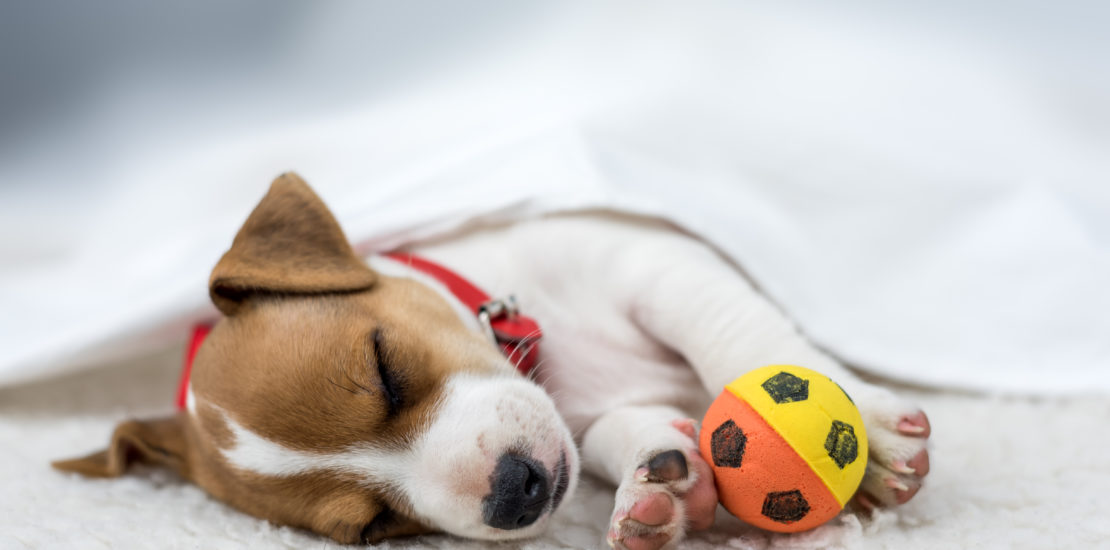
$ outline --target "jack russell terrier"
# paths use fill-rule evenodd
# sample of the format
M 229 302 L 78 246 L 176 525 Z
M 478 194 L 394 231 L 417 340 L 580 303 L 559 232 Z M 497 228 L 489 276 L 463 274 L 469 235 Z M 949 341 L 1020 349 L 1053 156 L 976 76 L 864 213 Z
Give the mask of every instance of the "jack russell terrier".
M 286 173 L 275 181 L 210 275 L 210 298 L 224 315 L 196 352 L 182 412 L 167 418 L 125 422 L 117 427 L 106 450 L 82 458 L 54 463 L 57 468 L 92 476 L 117 477 L 136 461 L 166 466 L 237 509 L 275 523 L 305 528 L 343 543 L 372 543 L 390 537 L 440 531 L 477 539 L 503 540 L 537 536 L 574 489 L 581 469 L 615 484 L 617 495 L 606 538 L 612 546 L 634 550 L 674 547 L 688 530 L 711 526 L 718 500 L 711 470 L 697 451 L 695 422 L 724 385 L 749 369 L 770 364 L 800 364 L 836 379 L 860 408 L 869 439 L 870 461 L 856 501 L 863 506 L 902 504 L 914 496 L 929 468 L 926 440 L 931 429 L 923 412 L 884 389 L 863 382 L 811 343 L 738 270 L 707 245 L 660 222 L 606 213 L 551 216 L 477 231 L 417 247 L 408 255 L 357 257 L 328 208 L 298 176 Z M 516 296 L 543 326 L 542 352 L 535 352 L 537 332 L 501 344 L 491 346 L 491 317 L 513 320 L 514 303 L 494 300 L 478 311 L 450 288 L 454 283 L 428 273 L 437 263 L 466 276 L 451 279 L 474 292 Z M 527 377 L 517 370 L 523 362 L 536 363 Z

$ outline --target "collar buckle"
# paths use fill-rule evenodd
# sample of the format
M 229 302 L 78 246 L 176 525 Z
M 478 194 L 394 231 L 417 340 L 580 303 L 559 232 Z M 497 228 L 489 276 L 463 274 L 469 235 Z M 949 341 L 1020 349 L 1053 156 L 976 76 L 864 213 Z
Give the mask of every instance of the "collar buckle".
M 483 303 L 478 307 L 477 317 L 483 332 L 493 345 L 499 345 L 499 341 L 493 329 L 492 322 L 502 318 L 515 319 L 519 313 L 519 305 L 514 295 L 509 295 L 504 298 L 490 300 Z

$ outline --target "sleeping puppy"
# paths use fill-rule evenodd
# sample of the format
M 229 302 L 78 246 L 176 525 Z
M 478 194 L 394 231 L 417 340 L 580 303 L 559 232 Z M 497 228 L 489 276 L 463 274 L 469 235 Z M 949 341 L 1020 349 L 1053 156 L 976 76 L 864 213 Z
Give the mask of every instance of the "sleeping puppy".
M 695 421 L 725 384 L 749 369 L 769 364 L 801 364 L 837 379 L 858 405 L 866 425 L 872 457 L 857 499 L 865 506 L 901 504 L 913 497 L 928 471 L 928 423 L 923 412 L 883 389 L 862 382 L 811 343 L 732 266 L 701 242 L 657 221 L 597 213 L 557 216 L 480 230 L 416 248 L 415 252 L 455 271 L 496 297 L 513 292 L 542 325 L 544 336 L 537 368 L 525 378 L 487 337 L 477 319 L 444 285 L 400 260 L 376 256 L 365 261 L 354 253 L 329 210 L 299 177 L 288 173 L 277 179 L 212 272 L 209 295 L 224 316 L 196 353 L 184 411 L 169 418 L 125 422 L 116 429 L 106 450 L 54 466 L 92 476 L 118 476 L 135 462 L 165 465 L 233 507 L 274 523 L 302 527 L 344 543 L 375 542 L 388 537 L 440 531 L 477 539 L 503 540 L 537 536 L 572 493 L 581 469 L 614 483 L 617 493 L 607 536 L 612 546 L 637 550 L 675 546 L 687 529 L 709 528 L 718 502 L 711 471 L 696 450 Z

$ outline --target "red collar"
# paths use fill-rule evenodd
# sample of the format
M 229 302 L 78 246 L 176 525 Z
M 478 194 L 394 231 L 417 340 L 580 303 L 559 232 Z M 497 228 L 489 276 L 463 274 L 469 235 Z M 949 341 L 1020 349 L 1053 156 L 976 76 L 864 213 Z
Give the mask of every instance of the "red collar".
M 538 343 L 543 335 L 536 321 L 519 313 L 519 309 L 513 296 L 495 300 L 465 279 L 448 269 L 421 257 L 406 253 L 390 253 L 385 256 L 405 264 L 438 280 L 477 317 L 483 330 L 491 342 L 499 346 L 506 357 L 523 374 L 528 375 L 535 365 L 539 350 Z
M 521 373 L 527 376 L 536 364 L 542 332 L 534 319 L 520 314 L 514 296 L 495 300 L 465 279 L 446 268 L 421 257 L 406 253 L 390 253 L 384 255 L 405 264 L 436 279 L 447 287 L 477 318 L 485 333 L 502 351 Z M 211 328 L 210 324 L 198 324 L 194 328 L 186 353 L 182 375 L 177 397 L 177 406 L 180 411 L 185 408 L 189 381 L 194 357 Z
M 188 388 L 193 364 L 196 354 L 205 338 L 211 330 L 211 324 L 198 324 L 193 327 L 193 331 L 188 345 L 186 351 L 182 373 L 178 389 L 176 404 L 178 410 L 183 410 L 186 408 Z

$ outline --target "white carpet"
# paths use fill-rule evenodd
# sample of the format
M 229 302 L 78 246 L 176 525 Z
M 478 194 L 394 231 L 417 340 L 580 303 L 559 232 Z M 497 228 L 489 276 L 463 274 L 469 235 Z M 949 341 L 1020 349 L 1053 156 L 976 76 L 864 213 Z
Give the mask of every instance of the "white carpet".
M 1106 510 L 1110 485 L 1110 397 L 1033 399 L 989 397 L 957 393 L 905 390 L 926 408 L 933 423 L 932 470 L 925 489 L 909 504 L 895 511 L 883 511 L 874 516 L 847 514 L 808 534 L 768 536 L 722 514 L 715 528 L 690 538 L 683 549 L 839 548 L 1110 548 L 1110 521 Z M 116 367 L 93 370 L 65 378 L 0 389 L 0 548 L 204 548 L 333 548 L 335 543 L 295 529 L 277 527 L 242 514 L 207 497 L 202 491 L 164 472 L 147 470 L 114 481 L 87 480 L 52 471 L 49 461 L 102 448 L 116 422 L 126 417 L 170 413 L 179 362 L 178 349 Z M 382 548 L 497 548 L 510 549 L 600 548 L 611 502 L 611 491 L 587 480 L 545 537 L 515 544 L 491 545 L 438 535 L 385 543 Z

